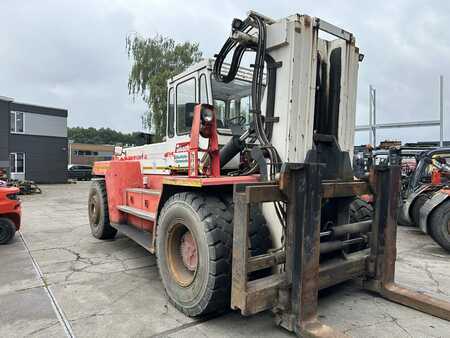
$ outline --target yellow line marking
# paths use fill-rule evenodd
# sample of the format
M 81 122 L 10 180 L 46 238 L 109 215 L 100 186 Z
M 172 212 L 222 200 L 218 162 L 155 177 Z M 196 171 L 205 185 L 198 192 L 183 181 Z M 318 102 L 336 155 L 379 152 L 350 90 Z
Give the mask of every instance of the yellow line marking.
M 198 187 L 202 187 L 202 183 L 200 179 L 191 179 L 193 178 L 187 179 L 178 179 L 164 178 L 163 180 L 163 184 L 175 185 L 182 186 Z

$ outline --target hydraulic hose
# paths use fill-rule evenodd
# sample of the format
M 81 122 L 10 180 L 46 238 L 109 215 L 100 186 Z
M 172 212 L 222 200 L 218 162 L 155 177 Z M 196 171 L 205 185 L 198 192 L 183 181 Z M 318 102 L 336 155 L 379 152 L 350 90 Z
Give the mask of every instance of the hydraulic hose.
M 219 152 L 220 156 L 220 167 L 222 168 L 232 159 L 243 150 L 245 146 L 245 141 L 241 140 L 239 136 L 233 136 L 224 146 Z
M 275 89 L 276 73 L 273 60 L 266 50 L 266 23 L 263 18 L 252 12 L 244 21 L 233 19 L 232 29 L 233 33 L 237 32 L 244 33 L 239 35 L 247 34 L 252 30 L 256 30 L 257 34 L 257 39 L 253 35 L 247 39 L 238 42 L 237 39 L 228 38 L 220 51 L 216 56 L 213 72 L 214 76 L 217 81 L 228 83 L 234 79 L 238 71 L 243 55 L 247 50 L 251 50 L 255 52 L 255 61 L 251 66 L 253 69 L 251 95 L 251 111 L 253 116 L 254 134 L 260 145 L 261 150 L 266 154 L 269 159 L 269 180 L 275 180 L 277 174 L 281 168 L 281 160 L 276 150 L 271 143 L 273 121 L 269 121 L 269 124 L 265 124 L 261 112 L 261 107 L 264 90 L 264 72 L 265 62 L 268 62 L 268 89 L 274 91 L 268 95 L 268 99 L 275 99 Z M 285 225 L 285 206 L 280 202 L 274 203 L 276 212 L 282 224 Z M 227 74 L 221 74 L 222 66 L 227 56 L 234 49 L 230 68 Z M 273 118 L 274 114 L 274 105 L 271 101 L 266 107 L 266 118 Z M 248 171 L 253 171 L 254 167 Z

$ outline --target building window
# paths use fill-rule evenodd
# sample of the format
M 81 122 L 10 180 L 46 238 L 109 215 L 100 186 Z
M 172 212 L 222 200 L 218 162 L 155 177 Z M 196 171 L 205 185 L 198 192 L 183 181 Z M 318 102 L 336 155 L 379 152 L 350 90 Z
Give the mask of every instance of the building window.
M 10 131 L 13 133 L 23 133 L 24 131 L 24 113 L 22 112 L 15 111 L 11 111 L 10 116 Z
M 10 156 L 10 172 L 13 173 L 24 173 L 25 171 L 25 153 L 11 153 Z
M 10 132 L 15 132 L 16 128 L 15 123 L 15 112 L 11 112 L 10 115 Z
M 75 156 L 97 156 L 100 154 L 96 151 L 84 150 L 75 150 L 74 152 Z

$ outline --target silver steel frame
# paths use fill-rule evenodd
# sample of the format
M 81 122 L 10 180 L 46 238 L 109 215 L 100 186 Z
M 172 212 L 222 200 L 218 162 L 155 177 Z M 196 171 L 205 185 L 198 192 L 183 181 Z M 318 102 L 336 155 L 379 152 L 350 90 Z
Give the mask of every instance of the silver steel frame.
M 440 126 L 440 146 L 443 147 L 444 137 L 444 104 L 443 93 L 444 79 L 442 75 L 440 77 L 440 116 L 439 120 L 416 121 L 410 122 L 384 123 L 376 123 L 376 90 L 371 84 L 369 87 L 369 124 L 365 125 L 360 125 L 356 126 L 355 131 L 369 131 L 369 143 L 376 146 L 377 142 L 377 137 L 376 133 L 377 129 L 409 128 L 414 127 L 419 127 Z

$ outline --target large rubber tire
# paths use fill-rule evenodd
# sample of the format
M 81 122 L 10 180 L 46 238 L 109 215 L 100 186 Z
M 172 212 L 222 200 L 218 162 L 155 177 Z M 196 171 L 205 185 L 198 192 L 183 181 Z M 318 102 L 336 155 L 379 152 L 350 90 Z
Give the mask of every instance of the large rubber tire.
M 249 249 L 251 257 L 259 255 L 266 254 L 273 246 L 272 237 L 265 218 L 260 208 L 254 205 L 250 210 L 249 235 Z
M 350 205 L 350 222 L 353 223 L 372 219 L 373 217 L 373 206 L 360 198 L 355 198 Z
M 109 216 L 107 196 L 106 188 L 104 180 L 97 180 L 92 182 L 91 187 L 89 192 L 88 209 L 88 215 L 90 224 L 91 232 L 93 236 L 99 239 L 111 239 L 115 237 L 117 230 L 110 225 Z
M 249 232 L 249 249 L 251 257 L 259 255 L 266 254 L 269 250 L 273 248 L 272 237 L 266 220 L 262 212 L 260 207 L 256 205 L 252 205 L 250 209 Z M 232 218 L 234 216 L 233 212 L 234 208 L 233 197 L 230 195 L 222 196 L 224 202 L 232 214 Z M 234 231 L 232 227 L 231 232 Z
M 272 236 L 265 218 L 259 206 L 257 205 L 251 205 L 250 211 L 249 230 L 249 235 L 248 248 L 250 257 L 266 254 L 273 246 Z M 270 275 L 272 270 L 270 267 L 266 269 L 252 272 L 249 276 L 250 281 Z M 230 195 L 222 196 L 224 202 L 227 206 L 229 210 L 233 213 L 234 207 L 233 197 Z M 234 232 L 232 228 L 230 232 Z
M 156 251 L 158 267 L 163 284 L 170 300 L 176 308 L 189 316 L 199 316 L 214 312 L 219 312 L 228 308 L 230 300 L 231 272 L 232 228 L 232 215 L 226 206 L 219 198 L 194 192 L 185 192 L 173 195 L 164 204 L 159 216 L 156 239 Z M 181 226 L 185 227 L 191 234 L 196 243 L 198 261 L 191 280 L 185 283 L 186 279 L 176 277 L 187 275 L 173 257 L 171 237 Z
M 441 247 L 450 252 L 450 200 L 447 200 L 433 210 L 430 216 L 429 221 L 429 229 L 431 237 L 438 243 Z
M 273 248 L 272 237 L 264 216 L 263 215 L 259 208 L 251 208 L 249 228 L 249 245 L 250 257 L 266 254 L 269 250 Z M 265 268 L 267 269 L 259 270 L 255 271 L 249 274 L 249 281 L 255 280 L 261 278 L 266 277 L 272 274 L 272 268 Z
M 0 220 L 0 245 L 9 243 L 12 239 L 14 236 L 16 231 L 16 227 L 13 221 L 8 218 L 1 217 Z

